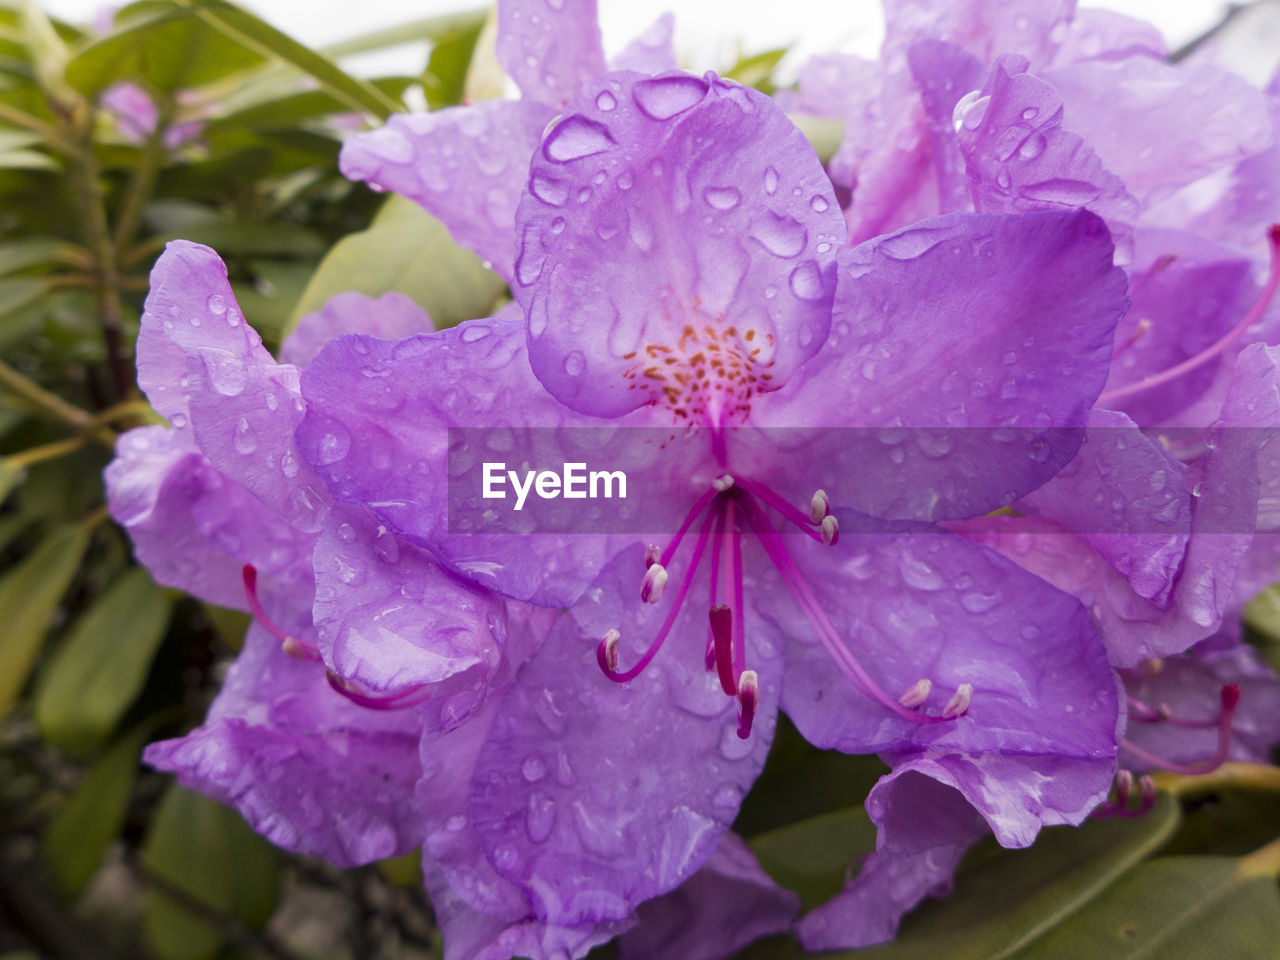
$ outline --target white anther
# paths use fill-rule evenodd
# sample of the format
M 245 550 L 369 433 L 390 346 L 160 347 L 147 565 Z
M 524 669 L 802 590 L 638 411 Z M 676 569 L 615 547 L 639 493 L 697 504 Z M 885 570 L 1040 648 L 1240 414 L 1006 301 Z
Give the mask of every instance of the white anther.
M 839 534 L 839 526 L 836 517 L 832 515 L 827 515 L 821 519 L 821 534 L 823 543 L 828 546 L 832 545 L 838 540 Z
M 299 639 L 289 635 L 282 643 L 282 651 L 287 655 L 293 658 L 301 660 L 305 660 L 309 659 L 307 650 L 303 643 Z
M 655 603 L 659 602 L 664 592 L 669 578 L 666 569 L 659 563 L 654 563 L 646 571 L 641 591 L 642 602 Z
M 903 706 L 913 710 L 926 702 L 932 687 L 932 681 L 926 677 L 919 680 L 904 692 L 899 698 L 899 703 Z
M 657 563 L 661 555 L 661 549 L 654 545 L 647 545 L 645 552 L 645 567 L 647 569 Z
M 817 524 L 822 522 L 823 518 L 829 514 L 829 509 L 830 505 L 828 496 L 824 490 L 819 489 L 812 495 L 810 506 L 810 518 L 813 523 Z
M 724 493 L 734 486 L 734 479 L 730 474 L 726 474 L 713 480 L 712 485 L 717 492 Z
M 619 659 L 618 650 L 621 635 L 617 629 L 609 629 L 602 638 L 605 662 L 610 671 L 616 671 Z
M 737 698 L 739 704 L 737 736 L 741 739 L 749 738 L 753 723 L 754 717 L 759 700 L 759 683 L 756 671 L 748 669 L 742 672 L 737 682 L 738 689 Z
M 955 692 L 942 711 L 942 716 L 946 719 L 954 719 L 965 715 L 969 709 L 973 692 L 971 684 L 964 683 L 958 686 Z

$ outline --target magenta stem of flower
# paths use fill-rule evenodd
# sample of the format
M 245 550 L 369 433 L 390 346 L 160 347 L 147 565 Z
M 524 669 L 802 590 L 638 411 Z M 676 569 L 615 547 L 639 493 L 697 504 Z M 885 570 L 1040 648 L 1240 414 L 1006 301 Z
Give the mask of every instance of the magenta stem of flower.
M 720 560 L 725 516 L 723 510 L 717 510 L 716 526 L 711 541 L 711 575 L 709 579 L 710 586 L 709 609 L 716 607 L 718 599 Z M 715 663 L 715 649 L 714 632 L 709 622 L 704 662 L 707 670 L 712 669 Z
M 734 622 L 733 645 L 735 682 L 740 679 L 745 668 L 745 619 L 743 569 L 741 535 L 737 528 L 735 503 L 732 499 L 727 502 L 725 510 L 727 534 L 730 539 L 730 552 L 731 574 L 733 589 L 733 609 L 738 612 Z
M 758 496 L 776 510 L 784 517 L 817 542 L 823 543 L 822 535 L 815 527 L 810 517 L 791 504 L 765 484 L 761 484 L 754 481 L 738 479 L 737 483 L 743 489 Z
M 733 664 L 732 640 L 734 627 L 732 610 L 726 604 L 717 604 L 710 609 L 709 614 L 710 627 L 714 640 L 715 655 L 714 660 L 722 690 L 728 696 L 734 696 L 738 693 Z
M 1149 723 L 1168 723 L 1174 726 L 1192 729 L 1210 729 L 1218 726 L 1220 720 L 1216 717 L 1208 720 L 1186 720 L 1175 715 L 1168 706 L 1163 704 L 1154 708 L 1138 698 L 1128 695 L 1129 716 L 1131 720 Z
M 826 649 L 853 685 L 865 696 L 906 720 L 921 724 L 940 722 L 950 718 L 924 715 L 904 706 L 885 692 L 870 676 L 844 644 L 817 601 L 810 587 L 788 554 L 780 536 L 773 529 L 767 517 L 749 495 L 742 499 L 744 509 L 761 544 L 777 568 L 796 601 L 817 632 Z
M 339 677 L 331 671 L 326 670 L 326 679 L 333 690 L 359 706 L 377 710 L 398 710 L 417 705 L 430 699 L 431 695 L 429 690 L 421 686 L 415 686 L 399 692 L 385 695 L 375 695 L 366 693 L 354 688 L 353 685 Z
M 1213 771 L 1223 764 L 1228 756 L 1232 734 L 1232 727 L 1240 696 L 1239 685 L 1229 684 L 1222 687 L 1220 692 L 1221 710 L 1215 724 L 1218 730 L 1218 742 L 1215 754 L 1207 760 L 1189 764 L 1182 764 L 1163 759 L 1137 746 L 1127 739 L 1121 740 L 1121 747 L 1129 754 L 1152 767 L 1183 775 L 1199 775 Z
M 701 513 L 708 503 L 716 496 L 715 488 L 710 488 L 697 499 L 685 518 L 674 537 L 663 551 L 658 562 L 664 566 L 669 566 L 681 541 L 695 520 Z
M 628 670 L 620 672 L 610 667 L 607 641 L 602 639 L 597 650 L 597 661 L 603 673 L 611 680 L 619 683 L 631 680 L 645 669 L 661 648 L 673 626 L 689 590 L 710 537 L 710 529 L 716 514 L 709 514 L 701 527 L 688 568 L 672 606 L 657 636 L 640 660 Z M 702 510 L 700 505 L 695 510 Z
M 1236 341 L 1261 318 L 1280 286 L 1280 224 L 1274 224 L 1268 230 L 1268 239 L 1270 250 L 1270 262 L 1269 275 L 1262 291 L 1253 306 L 1241 321 L 1225 335 L 1209 347 L 1192 357 L 1151 377 L 1104 392 L 1098 399 L 1099 404 L 1105 406 L 1163 384 L 1182 376 L 1218 356 Z
M 277 625 L 267 614 L 260 601 L 257 591 L 257 570 L 252 564 L 245 564 L 241 570 L 246 598 L 252 617 L 280 642 L 287 652 L 292 656 L 314 661 L 321 661 L 321 656 L 316 646 L 290 634 Z

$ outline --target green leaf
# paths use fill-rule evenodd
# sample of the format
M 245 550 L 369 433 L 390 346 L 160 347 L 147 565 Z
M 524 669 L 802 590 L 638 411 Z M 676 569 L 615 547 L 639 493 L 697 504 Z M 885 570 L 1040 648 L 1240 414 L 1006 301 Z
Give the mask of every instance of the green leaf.
M 42 643 L 50 621 L 78 568 L 90 537 L 89 531 L 79 523 L 58 528 L 20 563 L 0 578 L 0 623 L 4 623 L 4 635 L 0 647 L 0 721 L 7 715 L 22 688 Z
M 743 84 L 758 89 L 771 96 L 777 86 L 771 80 L 778 63 L 787 52 L 787 48 L 783 47 L 770 50 L 757 54 L 741 58 L 724 76 Z
M 75 245 L 65 241 L 45 237 L 7 239 L 0 249 L 0 276 L 31 268 L 63 264 L 79 265 L 85 262 L 84 251 Z
M 26 472 L 22 467 L 14 466 L 6 457 L 0 460 L 0 505 L 4 504 L 10 494 L 25 480 Z
M 51 821 L 42 839 L 42 851 L 55 884 L 63 895 L 71 897 L 79 893 L 97 871 L 106 848 L 118 836 L 123 825 L 137 770 L 141 751 L 149 733 L 144 729 L 129 734 L 115 743 L 90 771 Z
M 204 244 L 215 249 L 223 256 L 282 256 L 317 257 L 324 251 L 326 244 L 319 235 L 302 227 L 281 223 L 257 223 L 226 221 L 213 221 L 201 223 L 193 223 L 173 229 L 157 232 L 165 239 L 183 239 Z
M 354 110 L 371 113 L 383 120 L 404 108 L 370 83 L 347 74 L 332 59 L 305 46 L 249 12 L 225 0 L 172 0 L 179 6 L 192 10 L 203 21 L 246 48 L 287 63 L 316 79 L 321 86 Z
M 862 807 L 849 807 L 760 834 L 751 839 L 749 845 L 762 866 L 778 884 L 800 895 L 805 911 L 812 909 L 841 892 L 847 870 L 861 856 L 875 849 L 876 828 Z
M 325 47 L 324 52 L 334 57 L 364 53 L 416 41 L 439 41 L 473 28 L 478 30 L 484 23 L 487 13 L 483 10 L 443 15 L 418 20 L 360 35 Z
M 1090 820 L 1080 828 L 1056 827 L 1044 830 L 1032 848 L 1025 850 L 1003 850 L 991 844 L 972 853 L 958 870 L 954 893 L 948 898 L 928 902 L 905 919 L 897 941 L 855 953 L 857 960 L 938 960 L 1005 960 L 1097 898 L 1117 878 L 1158 847 L 1174 832 L 1180 818 L 1176 801 L 1165 794 L 1150 813 L 1136 819 Z M 1093 958 L 1087 951 L 1076 956 Z
M 67 752 L 80 757 L 98 748 L 112 732 L 143 686 L 154 654 L 163 638 L 173 606 L 167 594 L 154 584 L 146 570 L 134 567 L 118 577 L 77 621 L 40 676 L 35 698 L 35 718 L 46 738 Z
M 158 90 L 171 93 L 181 88 L 202 86 L 248 68 L 260 65 L 266 60 L 261 51 L 235 41 L 201 20 L 193 11 L 168 0 L 145 0 L 127 7 L 117 14 L 115 31 L 79 49 L 67 67 L 67 80 L 80 92 L 92 97 L 117 81 L 143 79 Z
M 261 927 L 271 915 L 278 893 L 278 857 L 273 847 L 253 832 L 233 810 L 173 783 L 162 800 L 143 848 L 143 861 L 149 869 L 211 908 L 234 916 L 250 927 Z M 154 888 L 146 896 L 144 925 L 155 954 L 163 960 L 213 960 L 222 946 L 222 936 L 218 929 Z
M 294 312 L 292 327 L 301 316 L 319 310 L 332 295 L 347 291 L 358 291 L 374 297 L 395 290 L 413 298 L 428 311 L 437 329 L 490 314 L 504 288 L 502 281 L 483 266 L 478 256 L 455 243 L 444 226 L 411 201 L 395 195 L 389 198 L 367 230 L 343 238 L 321 262 Z
M 1244 867 L 1247 860 L 1218 857 L 1168 857 L 1143 863 L 1119 879 L 1101 896 L 1014 957 L 1018 960 L 1072 960 L 1083 957 L 1098 960 L 1197 960 L 1220 957 L 1235 960 L 1274 960 L 1280 952 L 1280 892 L 1272 875 L 1252 875 Z
M 432 48 L 423 82 L 423 86 L 429 107 L 433 110 L 460 103 L 463 97 L 467 75 L 479 37 L 485 22 L 482 15 L 465 27 L 441 36 Z

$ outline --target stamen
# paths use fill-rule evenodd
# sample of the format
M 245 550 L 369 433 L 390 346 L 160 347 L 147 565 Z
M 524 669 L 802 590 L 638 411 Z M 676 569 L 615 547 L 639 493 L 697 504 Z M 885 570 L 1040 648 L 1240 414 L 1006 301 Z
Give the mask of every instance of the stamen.
M 711 541 L 711 575 L 709 579 L 709 598 L 708 609 L 714 608 L 718 602 L 718 591 L 720 580 L 722 543 L 725 519 L 725 512 L 722 504 L 717 511 L 716 524 Z M 704 659 L 705 667 L 709 672 L 715 666 L 715 647 L 714 634 L 710 624 L 708 624 L 707 636 Z
M 725 513 L 727 535 L 730 541 L 731 574 L 733 589 L 733 608 L 739 612 L 734 621 L 733 645 L 734 661 L 734 670 L 739 679 L 744 671 L 746 650 L 745 639 L 745 617 L 743 567 L 741 535 L 736 526 L 735 505 L 731 499 L 726 505 Z
M 1113 362 L 1124 354 L 1145 336 L 1150 330 L 1152 326 L 1151 320 L 1147 318 L 1142 318 L 1137 323 L 1134 330 L 1124 342 L 1117 346 L 1112 355 Z
M 1178 378 L 1220 355 L 1261 318 L 1280 286 L 1280 224 L 1273 224 L 1268 230 L 1268 240 L 1270 247 L 1270 266 L 1268 278 L 1258 298 L 1243 319 L 1225 335 L 1209 347 L 1192 357 L 1174 366 L 1143 380 L 1106 391 L 1099 396 L 1098 403 L 1105 406 Z
M 743 497 L 742 502 L 758 539 L 779 572 L 802 612 L 806 615 L 822 643 L 851 684 L 865 696 L 906 720 L 921 724 L 943 722 L 953 718 L 924 715 L 904 706 L 885 692 L 871 677 L 845 645 L 787 552 L 781 537 L 773 528 L 763 511 L 751 497 Z
M 715 491 L 719 493 L 725 493 L 734 486 L 735 480 L 733 476 L 726 474 L 712 481 L 712 486 Z
M 601 641 L 597 650 L 597 661 L 606 677 L 617 683 L 629 681 L 642 672 L 661 648 L 673 626 L 689 590 L 706 547 L 712 522 L 715 518 L 715 514 L 709 514 L 701 527 L 688 568 L 673 604 L 656 637 L 640 660 L 628 670 L 620 672 L 609 663 L 608 650 L 609 638 L 618 631 L 610 630 Z
M 1137 808 L 1129 811 L 1128 806 L 1134 784 L 1134 777 L 1131 771 L 1120 768 L 1115 776 L 1114 789 L 1115 798 L 1106 800 L 1093 811 L 1091 816 L 1100 819 L 1104 818 L 1121 817 L 1133 819 L 1143 816 L 1153 808 L 1157 799 L 1155 784 L 1151 777 L 1144 775 L 1137 780 L 1140 800 Z
M 715 663 L 722 689 L 727 696 L 734 696 L 739 690 L 734 676 L 732 643 L 733 627 L 733 618 L 731 609 L 726 604 L 717 604 L 710 609 L 709 614 L 710 627 L 714 641 Z
M 654 563 L 647 568 L 642 585 L 640 594 L 642 602 L 646 602 L 655 604 L 659 602 L 665 591 L 668 580 L 668 574 L 664 566 L 660 563 Z
M 828 515 L 830 507 L 829 497 L 824 490 L 819 489 L 813 494 L 810 504 L 810 521 L 815 524 L 820 524 L 824 517 Z
M 709 489 L 698 498 L 686 516 L 673 539 L 662 552 L 656 562 L 666 566 L 670 564 L 680 543 L 694 521 L 701 513 L 706 506 L 716 495 L 715 489 Z
M 813 529 L 809 517 L 766 485 L 753 481 L 739 479 L 738 484 L 740 488 L 756 495 L 776 510 L 785 518 L 817 542 L 824 542 L 822 534 Z
M 321 657 L 317 647 L 313 644 L 287 633 L 270 618 L 263 607 L 257 593 L 257 570 L 252 564 L 245 564 L 242 569 L 243 583 L 247 602 L 252 616 L 260 624 L 274 637 L 281 642 L 283 652 L 296 659 L 316 661 L 320 661 Z
M 598 658 L 601 668 L 607 673 L 616 672 L 618 663 L 618 648 L 621 635 L 617 629 L 610 629 L 605 634 L 598 648 Z
M 401 691 L 383 695 L 370 694 L 362 690 L 350 681 L 338 676 L 331 671 L 326 670 L 326 679 L 333 690 L 360 706 L 371 709 L 382 710 L 397 710 L 415 706 L 432 698 L 430 690 L 423 686 L 414 686 Z
M 1235 683 L 1222 686 L 1220 693 L 1221 710 L 1215 724 L 1218 731 L 1218 741 L 1214 755 L 1203 761 L 1185 764 L 1166 760 L 1148 752 L 1127 739 L 1121 739 L 1121 747 L 1146 765 L 1183 775 L 1198 775 L 1213 771 L 1226 761 L 1230 748 L 1233 724 L 1240 697 L 1240 689 Z
M 744 670 L 739 679 L 737 696 L 739 704 L 737 736 L 744 740 L 749 738 L 756 709 L 759 699 L 759 686 L 757 673 L 753 670 Z
M 972 686 L 967 683 L 962 683 L 957 688 L 955 692 L 943 709 L 942 716 L 947 719 L 955 719 L 963 716 L 969 711 L 972 695 Z
M 913 709 L 918 708 L 926 702 L 932 687 L 932 681 L 927 678 L 922 678 L 905 691 L 899 698 L 899 703 L 906 707 Z
M 832 515 L 826 515 L 821 522 L 821 537 L 824 545 L 831 546 L 835 544 L 838 540 L 839 535 L 838 522 L 836 517 Z
M 660 548 L 655 545 L 647 545 L 645 553 L 645 565 L 646 569 L 659 562 L 661 552 Z

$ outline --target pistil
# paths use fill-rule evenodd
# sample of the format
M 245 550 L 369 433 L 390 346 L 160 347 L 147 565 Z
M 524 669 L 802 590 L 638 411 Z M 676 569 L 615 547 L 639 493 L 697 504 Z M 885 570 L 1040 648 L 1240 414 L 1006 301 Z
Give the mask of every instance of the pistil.
M 1146 765 L 1181 775 L 1198 775 L 1214 771 L 1227 760 L 1231 743 L 1233 724 L 1240 697 L 1240 689 L 1235 683 L 1222 686 L 1220 693 L 1220 711 L 1212 726 L 1217 728 L 1218 734 L 1217 746 L 1214 754 L 1206 760 L 1192 763 L 1180 763 L 1164 759 L 1143 749 L 1127 739 L 1120 740 L 1122 749 Z

